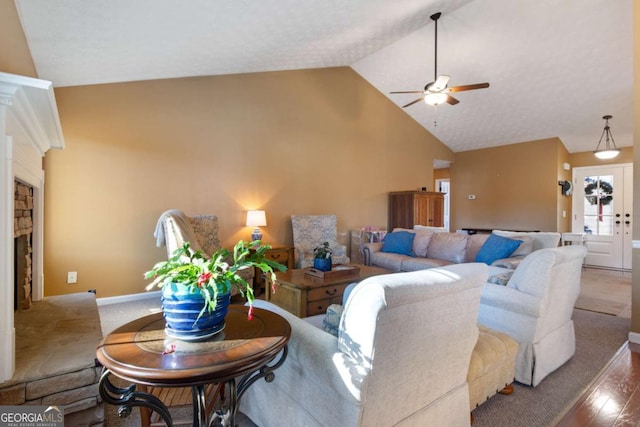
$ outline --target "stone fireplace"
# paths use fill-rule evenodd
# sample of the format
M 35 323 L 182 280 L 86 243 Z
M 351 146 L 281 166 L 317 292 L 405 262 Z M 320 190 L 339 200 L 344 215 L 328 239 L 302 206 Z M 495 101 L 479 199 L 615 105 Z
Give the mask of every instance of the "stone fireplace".
M 14 310 L 30 309 L 32 303 L 32 245 L 31 245 L 33 230 L 33 188 L 29 185 L 16 180 L 14 184 L 14 272 L 15 279 L 14 284 Z
M 15 342 L 14 309 L 24 308 L 24 304 L 42 299 L 44 294 L 43 259 L 43 227 L 44 173 L 41 160 L 50 148 L 64 148 L 64 143 L 52 83 L 47 81 L 0 72 L 0 383 L 12 378 L 15 368 Z M 15 198 L 17 183 L 24 184 L 29 190 L 24 201 L 30 200 L 31 209 L 21 209 L 22 204 Z M 22 235 L 16 242 L 15 236 L 15 221 L 24 225 L 31 221 L 31 233 Z M 32 283 L 26 287 L 26 277 L 19 278 L 20 283 L 16 284 L 16 264 Z M 18 250 L 30 252 L 29 260 L 22 255 L 16 257 L 16 244 L 23 247 Z M 23 217 L 23 211 L 29 211 L 30 219 Z M 25 295 L 14 297 L 19 292 L 21 287 Z

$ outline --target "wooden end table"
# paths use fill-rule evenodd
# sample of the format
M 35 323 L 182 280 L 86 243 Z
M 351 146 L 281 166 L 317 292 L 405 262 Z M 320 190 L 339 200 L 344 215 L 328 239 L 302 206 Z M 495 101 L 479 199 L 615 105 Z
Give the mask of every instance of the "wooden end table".
M 191 387 L 193 399 L 193 426 L 209 426 L 217 422 L 225 426 L 235 426 L 235 417 L 239 400 L 248 387 L 261 378 L 269 382 L 275 377 L 273 371 L 282 365 L 287 355 L 287 345 L 291 332 L 290 325 L 284 318 L 270 311 L 254 308 L 253 319 L 247 320 L 248 306 L 230 305 L 225 321 L 225 329 L 210 339 L 200 342 L 185 342 L 167 337 L 164 331 L 165 323 L 161 312 L 132 321 L 117 329 L 101 341 L 97 348 L 97 358 L 104 367 L 99 384 L 100 395 L 107 403 L 121 406 L 118 412 L 121 417 L 128 416 L 134 406 L 146 407 L 156 412 L 169 427 L 173 422 L 166 405 L 152 394 L 136 390 L 136 384 L 155 387 Z M 226 383 L 229 388 L 229 408 L 207 414 L 205 407 L 205 386 L 212 383 Z M 112 374 L 133 384 L 125 388 L 116 387 L 108 379 Z M 281 351 L 281 356 L 275 364 L 269 365 Z M 175 351 L 166 353 L 174 345 Z
M 310 276 L 305 273 L 310 269 L 294 269 L 276 273 L 275 292 L 267 292 L 270 301 L 300 318 L 325 313 L 330 304 L 341 304 L 344 290 L 350 283 L 359 282 L 369 277 L 391 273 L 391 271 L 378 267 L 358 265 L 360 274 L 329 279 Z
M 294 267 L 294 247 L 278 244 L 270 244 L 271 248 L 265 252 L 265 258 L 279 263 L 287 267 L 288 271 Z M 259 268 L 255 268 L 254 283 L 254 289 L 260 291 L 264 289 L 266 294 L 265 299 L 268 299 L 269 289 L 266 285 L 264 275 Z

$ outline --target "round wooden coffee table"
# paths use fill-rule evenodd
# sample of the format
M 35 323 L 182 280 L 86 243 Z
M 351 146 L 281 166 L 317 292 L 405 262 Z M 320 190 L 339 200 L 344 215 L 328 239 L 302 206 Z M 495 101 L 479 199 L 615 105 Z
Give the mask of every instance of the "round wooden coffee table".
M 283 364 L 287 354 L 287 345 L 291 332 L 290 324 L 279 315 L 266 310 L 255 308 L 252 320 L 247 320 L 248 306 L 230 305 L 223 331 L 208 340 L 200 342 L 185 342 L 167 337 L 164 331 L 165 323 L 161 313 L 149 315 L 125 324 L 104 338 L 97 347 L 97 358 L 104 367 L 99 386 L 101 397 L 108 403 L 120 406 L 119 414 L 126 417 L 134 406 L 142 406 L 156 412 L 170 426 L 173 422 L 166 406 L 155 396 L 149 393 L 136 390 L 136 384 L 157 387 L 192 387 L 195 426 L 208 426 L 216 422 L 224 426 L 234 426 L 238 402 L 245 390 L 256 381 L 262 378 L 269 382 L 275 377 L 273 371 Z M 207 415 L 205 408 L 205 385 L 212 383 L 227 383 L 229 390 L 229 407 Z M 109 379 L 112 374 L 133 384 L 125 388 L 116 387 Z M 269 365 L 281 351 L 281 355 L 276 363 Z

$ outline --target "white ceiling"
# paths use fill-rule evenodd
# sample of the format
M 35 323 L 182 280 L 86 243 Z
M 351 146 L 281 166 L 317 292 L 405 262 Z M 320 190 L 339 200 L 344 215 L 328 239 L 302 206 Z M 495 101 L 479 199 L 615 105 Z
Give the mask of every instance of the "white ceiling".
M 618 147 L 632 146 L 632 33 L 633 0 L 260 0 L 108 0 L 15 0 L 39 77 L 53 82 L 56 87 L 166 78 L 341 66 L 350 66 L 400 107 L 417 97 L 410 95 L 388 95 L 392 90 L 420 90 L 433 79 L 433 24 L 429 17 L 433 12 L 444 12 L 438 24 L 438 74 L 451 75 L 450 86 L 488 82 L 491 88 L 457 93 L 459 104 L 434 107 L 418 103 L 404 110 L 455 152 L 559 136 L 570 152 L 594 150 L 604 126 L 603 115 L 612 114 L 611 129 Z

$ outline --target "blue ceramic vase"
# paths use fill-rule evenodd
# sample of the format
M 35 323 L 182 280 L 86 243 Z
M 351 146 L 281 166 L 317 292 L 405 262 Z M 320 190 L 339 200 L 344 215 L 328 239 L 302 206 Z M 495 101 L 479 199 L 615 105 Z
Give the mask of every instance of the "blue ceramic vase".
M 317 270 L 327 272 L 325 271 L 330 271 L 332 268 L 332 261 L 331 257 L 327 258 L 314 258 L 314 268 Z
M 205 298 L 198 292 L 191 292 L 190 288 L 181 284 L 172 284 L 163 287 L 161 300 L 164 318 L 166 323 L 165 331 L 167 336 L 186 341 L 198 341 L 207 339 L 224 329 L 224 319 L 227 313 L 231 297 L 230 292 L 218 295 L 216 309 L 210 312 L 206 312 L 198 319 L 200 313 L 205 304 Z

